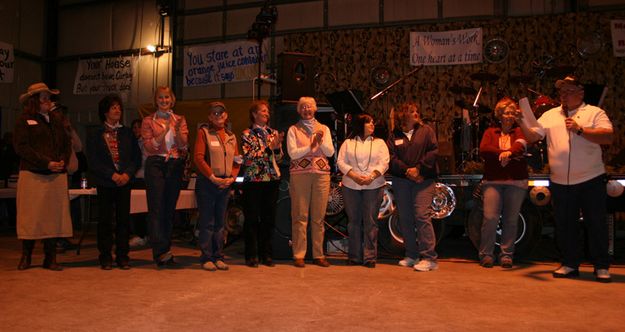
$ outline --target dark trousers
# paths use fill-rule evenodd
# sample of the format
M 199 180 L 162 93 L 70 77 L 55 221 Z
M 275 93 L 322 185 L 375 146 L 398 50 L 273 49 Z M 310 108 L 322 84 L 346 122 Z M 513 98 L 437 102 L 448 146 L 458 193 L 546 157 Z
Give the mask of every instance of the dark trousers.
M 129 243 L 130 196 L 130 185 L 112 188 L 97 186 L 98 212 L 97 245 L 100 253 L 99 258 L 101 263 L 108 263 L 112 262 L 111 252 L 113 243 L 113 237 L 115 240 L 115 255 L 117 261 L 128 261 Z M 113 225 L 115 225 L 114 236 L 113 235 Z
M 182 185 L 182 179 L 184 168 L 184 160 L 180 159 L 166 159 L 160 156 L 151 156 L 146 159 L 145 166 L 145 177 L 148 213 L 148 223 L 150 242 L 154 260 L 157 261 L 159 256 L 169 251 L 171 246 L 171 236 L 172 232 L 176 206 Z
M 555 215 L 557 243 L 562 255 L 562 264 L 569 267 L 576 268 L 581 264 L 582 248 L 580 244 L 580 212 L 587 230 L 588 245 L 592 261 L 596 269 L 609 269 L 610 261 L 608 245 L 608 229 L 606 219 L 607 210 L 606 205 L 607 194 L 606 189 L 605 174 L 585 182 L 573 185 L 563 185 L 551 183 L 550 188 L 553 193 L 554 217 Z
M 230 188 L 220 189 L 208 179 L 201 174 L 197 176 L 196 185 L 196 195 L 199 214 L 198 222 L 199 224 L 199 244 L 201 252 L 200 260 L 202 264 L 208 261 L 214 262 L 224 259 L 223 251 L 224 241 L 224 225 L 229 195 Z
M 273 255 L 272 248 L 272 238 L 275 226 L 276 208 L 279 189 L 279 181 L 271 181 L 267 182 L 246 182 L 243 186 L 243 206 L 245 218 L 244 225 L 245 249 L 245 260 L 258 258 L 262 260 L 267 259 L 271 259 Z
M 345 211 L 348 217 L 349 248 L 348 255 L 348 259 L 357 262 L 375 262 L 377 258 L 378 226 L 378 216 L 384 193 L 382 187 L 374 189 L 360 190 L 356 190 L 343 186 L 342 189 L 345 206 Z

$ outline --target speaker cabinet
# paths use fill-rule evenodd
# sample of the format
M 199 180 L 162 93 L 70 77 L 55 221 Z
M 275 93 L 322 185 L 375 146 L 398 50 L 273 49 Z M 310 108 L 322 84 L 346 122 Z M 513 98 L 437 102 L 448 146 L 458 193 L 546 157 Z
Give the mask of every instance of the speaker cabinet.
M 294 101 L 298 101 L 301 96 L 314 96 L 315 92 L 314 85 L 314 80 L 315 72 L 314 68 L 315 62 L 315 56 L 310 54 L 298 53 L 291 53 L 285 52 L 278 55 L 279 69 L 278 78 L 278 82 L 280 89 L 280 97 L 283 102 Z

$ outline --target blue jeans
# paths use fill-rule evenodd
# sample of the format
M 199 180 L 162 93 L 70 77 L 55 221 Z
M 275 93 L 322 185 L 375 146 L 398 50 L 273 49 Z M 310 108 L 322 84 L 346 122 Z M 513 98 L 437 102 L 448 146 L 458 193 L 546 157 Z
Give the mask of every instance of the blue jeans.
M 202 264 L 208 261 L 216 262 L 223 259 L 224 231 L 224 225 L 226 214 L 230 188 L 220 189 L 207 178 L 201 174 L 197 177 L 195 192 L 196 191 L 197 204 L 199 212 L 199 244 L 201 252 L 200 260 Z
M 176 206 L 182 185 L 182 179 L 184 168 L 184 160 L 180 159 L 169 159 L 166 161 L 164 157 L 158 156 L 149 156 L 145 162 L 145 175 L 146 191 L 148 211 L 148 223 L 150 242 L 154 260 L 157 261 L 159 256 L 169 251 L 171 246 L 171 237 Z
M 345 205 L 345 210 L 349 220 L 348 224 L 349 242 L 348 259 L 357 262 L 367 262 L 371 261 L 375 262 L 377 257 L 378 225 L 377 221 L 379 210 L 383 196 L 383 187 L 367 190 L 355 190 L 342 186 L 343 197 Z
M 526 194 L 527 189 L 515 185 L 503 184 L 490 184 L 486 182 L 482 186 L 483 200 L 483 220 L 481 230 L 481 236 L 479 252 L 480 259 L 486 256 L 493 256 L 496 238 L 496 230 L 501 216 L 502 228 L 502 233 L 500 247 L 500 257 L 513 257 L 517 232 L 517 228 L 518 216 Z
M 431 179 L 424 180 L 423 182 L 419 183 L 403 178 L 393 177 L 393 186 L 395 201 L 396 201 L 399 215 L 399 222 L 405 246 L 405 256 L 414 259 L 418 258 L 436 261 L 437 255 L 435 249 L 436 243 L 436 239 L 431 217 L 432 215 L 431 206 L 435 188 L 435 182 Z

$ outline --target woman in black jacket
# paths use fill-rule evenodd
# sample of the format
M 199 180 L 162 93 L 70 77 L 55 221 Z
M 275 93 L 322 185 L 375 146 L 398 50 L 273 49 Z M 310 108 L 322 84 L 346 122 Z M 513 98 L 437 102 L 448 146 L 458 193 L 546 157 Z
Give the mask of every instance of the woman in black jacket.
M 107 270 L 112 269 L 112 257 L 111 253 L 113 241 L 112 226 L 115 221 L 116 262 L 119 268 L 126 270 L 130 268 L 129 261 L 129 225 L 131 180 L 140 166 L 141 160 L 140 151 L 136 143 L 131 129 L 122 125 L 121 120 L 123 113 L 122 101 L 118 95 L 112 94 L 104 97 L 99 103 L 98 115 L 102 122 L 102 126 L 91 132 L 87 141 L 87 151 L 91 176 L 97 188 L 98 196 L 98 226 L 97 243 L 100 254 L 99 259 L 102 269 Z

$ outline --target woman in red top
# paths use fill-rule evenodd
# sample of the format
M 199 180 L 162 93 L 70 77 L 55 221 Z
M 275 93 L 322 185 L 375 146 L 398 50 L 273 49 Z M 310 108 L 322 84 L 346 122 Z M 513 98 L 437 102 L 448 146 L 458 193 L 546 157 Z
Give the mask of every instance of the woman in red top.
M 497 226 L 501 215 L 502 231 L 499 259 L 501 266 L 505 268 L 512 268 L 515 241 L 516 237 L 518 215 L 527 191 L 527 181 L 528 177 L 527 166 L 524 156 L 527 144 L 524 136 L 520 128 L 516 126 L 515 115 L 519 107 L 511 98 L 505 97 L 497 103 L 495 110 L 495 116 L 499 121 L 499 126 L 490 127 L 485 131 L 480 146 L 480 155 L 484 159 L 483 200 L 483 207 L 484 211 L 479 252 L 480 265 L 487 268 L 493 267 L 494 261 L 494 250 Z

